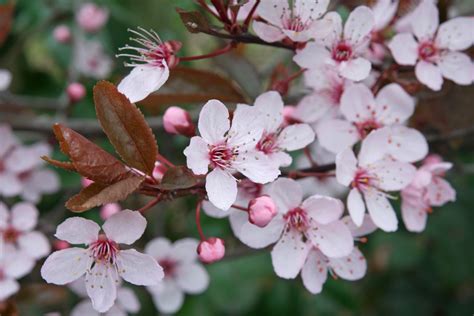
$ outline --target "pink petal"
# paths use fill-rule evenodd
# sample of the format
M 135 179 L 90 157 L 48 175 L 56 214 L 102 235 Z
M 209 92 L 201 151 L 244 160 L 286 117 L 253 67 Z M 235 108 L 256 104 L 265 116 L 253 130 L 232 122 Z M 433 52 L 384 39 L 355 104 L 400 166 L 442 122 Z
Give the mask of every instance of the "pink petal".
M 136 285 L 141 285 L 150 286 L 158 284 L 163 279 L 164 275 L 163 269 L 158 264 L 154 258 L 149 255 L 140 253 L 133 249 L 119 251 L 117 258 L 117 266 L 120 276 L 126 281 Z
M 283 110 L 284 104 L 281 96 L 278 92 L 274 91 L 269 91 L 262 94 L 257 97 L 254 103 L 254 108 L 258 110 L 260 117 L 261 123 L 266 133 L 271 133 L 276 132 L 283 122 Z
M 345 24 L 344 29 L 344 39 L 350 42 L 351 44 L 356 45 L 360 43 L 369 35 L 373 28 L 375 23 L 374 16 L 371 9 L 365 6 L 358 6 L 351 12 Z
M 356 226 L 361 226 L 363 222 L 365 211 L 365 204 L 361 195 L 358 189 L 354 188 L 352 188 L 348 196 L 347 203 L 347 207 L 350 215 L 353 221 Z
M 392 232 L 397 230 L 398 225 L 398 221 L 394 210 L 387 198 L 382 192 L 372 189 L 372 190 L 365 192 L 364 195 L 368 211 L 375 225 L 381 229 L 387 232 Z
M 359 57 L 348 61 L 348 62 L 341 66 L 340 71 L 341 76 L 350 80 L 355 81 L 360 81 L 365 79 L 369 76 L 371 69 L 371 64 L 368 60 L 364 58 Z
M 414 178 L 416 173 L 416 168 L 411 164 L 390 159 L 385 159 L 376 162 L 370 165 L 369 169 L 371 174 L 375 175 L 376 179 L 376 183 L 377 187 L 385 191 L 398 191 L 404 188 L 409 185 Z
M 296 107 L 294 111 L 291 116 L 297 119 L 302 122 L 307 123 L 313 123 L 319 120 L 325 116 L 331 109 L 333 105 L 331 100 L 325 96 L 317 93 L 312 93 L 302 98 Z
M 106 312 L 115 304 L 117 287 L 116 283 L 118 280 L 115 269 L 112 268 L 108 265 L 101 263 L 96 263 L 93 267 L 91 271 L 86 274 L 86 287 L 88 295 L 91 299 L 93 307 L 97 312 L 104 313 Z
M 427 211 L 422 204 L 416 204 L 405 201 L 407 200 L 402 200 L 401 210 L 402 218 L 407 230 L 411 232 L 422 232 L 425 228 L 428 216 Z
M 3 301 L 20 290 L 20 286 L 17 281 L 16 281 L 12 279 L 6 279 L 6 278 L 1 281 L 0 282 L 0 301 Z
M 443 76 L 444 77 L 451 80 L 460 85 L 470 85 L 472 82 L 472 62 L 469 56 L 463 53 L 457 52 L 450 52 L 441 56 L 439 62 L 439 67 Z
M 132 244 L 142 236 L 145 230 L 147 223 L 146 219 L 137 211 L 127 210 L 123 210 L 108 218 L 105 222 L 102 228 L 109 239 L 113 240 L 117 243 L 125 244 L 129 245 Z
M 273 24 L 277 26 L 281 26 L 282 15 L 283 16 L 285 12 L 289 12 L 290 9 L 287 1 L 273 0 L 262 1 L 258 7 L 257 12 L 260 17 Z
M 305 200 L 302 204 L 301 208 L 306 211 L 311 218 L 320 224 L 328 224 L 339 219 L 344 211 L 344 206 L 342 202 L 338 199 L 330 197 L 317 195 L 313 195 Z
M 418 58 L 418 44 L 412 34 L 408 33 L 402 33 L 394 36 L 394 37 L 388 45 L 395 60 L 399 65 L 415 65 Z
M 18 238 L 18 242 L 20 249 L 30 256 L 35 259 L 39 259 L 48 255 L 51 251 L 51 247 L 47 238 L 42 233 L 34 231 L 29 233 L 23 234 Z
M 420 40 L 425 39 L 423 40 L 429 39 L 433 37 L 438 27 L 439 23 L 439 13 L 437 8 L 435 4 L 430 1 L 423 1 L 419 6 L 414 13 L 413 19 L 411 20 L 412 28 L 414 35 Z
M 312 20 L 316 20 L 320 18 L 326 11 L 330 1 L 328 0 L 320 0 L 316 1 L 310 0 L 296 0 L 294 3 L 293 11 L 296 16 L 300 17 L 302 21 Z
M 21 192 L 23 188 L 22 184 L 16 175 L 11 173 L 3 172 L 4 173 L 0 173 L 0 195 L 2 195 L 6 197 L 11 197 L 17 195 Z
M 160 312 L 166 314 L 172 314 L 177 312 L 181 307 L 184 301 L 184 294 L 182 291 L 173 280 L 167 280 L 165 279 L 162 284 L 156 287 L 150 287 L 148 288 L 152 294 L 153 302 L 154 300 L 155 305 Z
M 336 177 L 339 183 L 348 187 L 353 180 L 357 170 L 357 160 L 351 148 L 347 148 L 336 156 Z
M 448 182 L 440 177 L 436 177 L 427 188 L 427 197 L 431 205 L 436 206 L 441 206 L 450 201 L 456 201 L 456 192 Z
M 2 202 L 0 202 L 0 229 L 2 229 L 6 228 L 9 223 L 9 221 L 10 215 L 6 205 Z
M 281 29 L 272 25 L 268 24 L 264 22 L 256 21 L 254 21 L 252 25 L 253 29 L 257 36 L 261 38 L 263 41 L 271 43 L 279 41 L 285 38 L 286 37 L 285 33 L 283 33 Z
M 473 36 L 474 22 L 472 17 L 458 17 L 449 20 L 441 24 L 438 30 L 436 37 L 436 44 L 439 48 L 443 48 L 451 50 L 459 51 L 467 49 L 473 44 Z
M 3 253 L 3 266 L 2 268 L 6 278 L 11 278 L 18 279 L 26 275 L 32 271 L 35 265 L 35 260 L 26 254 L 19 251 L 11 251 L 13 252 L 7 251 L 9 252 Z
M 392 1 L 394 0 L 377 0 L 371 8 L 373 12 L 374 16 L 375 23 L 374 28 L 376 30 L 381 30 L 385 28 L 392 20 L 396 13 L 398 8 L 398 0 Z
M 146 244 L 144 252 L 147 254 L 151 256 L 157 260 L 168 258 L 171 254 L 172 247 L 171 243 L 168 239 L 164 238 L 155 238 L 150 241 Z
M 377 230 L 377 227 L 373 222 L 369 214 L 365 214 L 363 218 L 362 224 L 358 227 L 352 220 L 350 216 L 346 216 L 342 218 L 342 220 L 348 227 L 351 232 L 353 237 L 360 237 L 368 235 Z
M 246 153 L 241 154 L 237 157 L 235 168 L 253 182 L 263 184 L 268 183 L 276 179 L 280 175 L 280 171 L 277 165 L 270 163 L 269 158 L 261 152 L 253 151 Z
M 72 308 L 70 316 L 81 316 L 85 315 L 92 316 L 100 316 L 100 313 L 93 309 L 92 302 L 88 299 L 82 301 L 75 305 L 73 309 Z M 80 281 L 84 282 L 83 280 Z
M 229 209 L 236 199 L 237 195 L 237 183 L 234 177 L 226 171 L 217 168 L 207 175 L 206 180 L 206 191 L 210 202 L 218 208 L 224 210 Z
M 334 271 L 337 275 L 343 279 L 352 281 L 361 279 L 366 273 L 367 267 L 367 263 L 364 256 L 356 246 L 350 254 L 351 255 L 341 258 L 329 258 L 329 265 Z
M 376 96 L 376 116 L 377 120 L 385 125 L 400 124 L 406 121 L 414 112 L 415 102 L 413 98 L 398 84 L 393 83 L 383 87 Z
M 307 237 L 311 240 L 312 244 L 318 248 L 325 256 L 336 258 L 349 255 L 353 248 L 353 244 L 354 244 L 352 235 L 348 227 L 341 221 L 335 221 L 325 225 L 313 225 L 313 227 L 318 229 L 309 229 L 307 232 Z
M 171 250 L 172 258 L 178 261 L 185 263 L 196 261 L 198 258 L 196 250 L 197 250 L 199 244 L 198 240 L 191 238 L 184 238 L 176 241 L 173 245 Z
M 70 248 L 54 252 L 47 258 L 41 269 L 41 276 L 46 282 L 61 285 L 70 283 L 84 275 L 91 266 L 93 261 L 86 249 L 80 248 Z
M 205 104 L 201 110 L 199 117 L 198 124 L 198 128 L 201 135 L 204 140 L 209 144 L 217 144 L 223 141 L 225 133 L 229 130 L 230 126 L 229 117 L 229 113 L 227 109 L 223 103 L 217 100 L 210 100 Z
M 39 214 L 38 210 L 33 204 L 26 202 L 21 202 L 16 204 L 15 204 L 11 210 L 11 221 L 13 226 L 17 229 L 21 231 L 30 231 L 36 226 Z
M 301 276 L 303 283 L 305 287 L 309 292 L 313 294 L 317 294 L 321 292 L 323 285 L 327 279 L 327 270 L 326 257 L 319 251 L 314 249 L 309 252 L 308 257 L 303 267 L 301 272 Z
M 128 288 L 123 287 L 119 287 L 117 291 L 117 301 L 127 312 L 132 313 L 136 313 L 140 310 L 141 306 L 139 301 L 134 291 Z
M 275 272 L 279 277 L 287 279 L 292 279 L 296 277 L 304 265 L 309 249 L 309 245 L 303 241 L 303 237 L 301 233 L 293 228 L 285 231 L 280 239 L 271 252 L 272 262 Z
M 278 212 L 284 214 L 288 211 L 300 205 L 302 201 L 303 197 L 303 193 L 300 185 L 295 181 L 291 179 L 285 178 L 279 178 L 271 185 L 269 194 L 272 198 L 275 203 Z
M 344 92 L 341 97 L 341 106 L 340 108 L 342 113 L 346 118 L 348 120 L 352 122 L 362 122 L 372 118 L 373 116 L 372 112 L 375 110 L 375 99 L 371 91 L 368 87 L 363 84 L 354 84 L 347 88 Z
M 56 238 L 66 241 L 71 244 L 89 244 L 97 240 L 100 228 L 94 221 L 85 219 L 81 217 L 72 217 L 67 219 L 58 226 L 55 235 Z
M 350 148 L 359 141 L 360 137 L 358 132 L 355 126 L 351 123 L 347 121 L 338 119 L 329 119 L 323 121 L 317 125 L 316 132 L 318 136 L 318 140 L 323 147 L 333 153 L 339 153 L 345 149 Z
M 442 85 L 443 81 L 441 70 L 438 66 L 428 62 L 424 61 L 419 61 L 415 68 L 415 74 L 418 80 L 432 90 L 437 91 L 441 90 Z
M 187 167 L 193 171 L 193 173 L 198 175 L 207 174 L 210 162 L 209 157 L 209 150 L 208 145 L 203 138 L 198 136 L 195 136 L 191 138 L 189 146 L 185 148 L 184 153 L 187 159 Z
M 331 54 L 323 45 L 311 42 L 306 45 L 302 50 L 297 51 L 297 52 L 293 59 L 300 67 L 305 68 L 315 68 L 320 67 L 326 64 L 331 58 Z
M 248 151 L 254 149 L 262 135 L 264 130 L 260 120 L 256 117 L 258 114 L 256 108 L 245 104 L 237 104 L 237 107 L 233 114 L 232 123 L 231 127 L 228 133 L 228 139 L 227 144 L 230 146 L 238 147 L 241 152 Z
M 315 140 L 315 134 L 312 128 L 307 124 L 294 124 L 284 128 L 278 137 L 278 143 L 279 147 L 284 149 L 288 151 L 292 151 L 304 148 Z
M 201 264 L 195 263 L 187 263 L 177 267 L 176 276 L 176 282 L 181 289 L 185 292 L 191 294 L 197 294 L 201 293 L 206 290 L 209 284 L 209 276 L 207 272 Z

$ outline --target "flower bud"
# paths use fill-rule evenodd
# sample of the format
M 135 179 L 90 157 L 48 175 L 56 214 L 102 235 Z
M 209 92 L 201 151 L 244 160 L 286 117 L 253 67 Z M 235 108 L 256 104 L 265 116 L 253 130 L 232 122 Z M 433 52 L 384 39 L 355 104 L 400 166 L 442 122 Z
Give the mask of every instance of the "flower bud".
M 65 249 L 70 248 L 70 244 L 66 241 L 62 240 L 55 240 L 53 244 L 53 248 L 56 250 L 61 250 Z
M 166 171 L 167 171 L 167 167 L 165 165 L 158 161 L 156 161 L 155 164 L 155 166 L 153 170 L 152 175 L 156 180 L 160 181 L 163 177 Z
M 173 107 L 168 108 L 164 114 L 163 119 L 164 128 L 168 133 L 173 134 L 183 135 L 189 137 L 195 136 L 195 128 L 190 116 L 188 112 L 179 107 L 171 106 Z
M 273 218 L 277 213 L 275 204 L 272 199 L 268 196 L 264 195 L 253 199 L 249 203 L 248 210 L 249 222 L 259 227 L 265 227 Z
M 87 187 L 93 183 L 94 183 L 94 181 L 87 179 L 89 178 L 82 177 L 81 180 L 81 184 L 83 188 Z
M 93 33 L 99 31 L 105 24 L 107 22 L 109 13 L 107 9 L 100 7 L 93 3 L 84 3 L 79 10 L 76 16 L 76 20 L 79 26 L 87 32 Z
M 221 260 L 224 256 L 225 252 L 225 248 L 224 241 L 219 238 L 211 237 L 204 241 L 201 241 L 197 249 L 198 254 L 201 261 L 205 263 L 212 263 Z
M 104 205 L 103 205 L 100 211 L 100 217 L 104 220 L 106 220 L 113 215 L 121 211 L 121 208 L 119 204 L 115 203 L 109 203 Z
M 424 165 L 429 165 L 441 163 L 443 161 L 441 157 L 442 156 L 440 156 L 436 154 L 430 154 L 424 159 L 423 164 Z
M 74 103 L 78 102 L 84 98 L 86 94 L 86 90 L 84 86 L 80 83 L 75 82 L 68 85 L 67 89 L 67 93 L 71 102 Z
M 71 38 L 71 33 L 69 27 L 65 25 L 57 25 L 53 31 L 53 36 L 56 41 L 63 44 L 69 42 Z

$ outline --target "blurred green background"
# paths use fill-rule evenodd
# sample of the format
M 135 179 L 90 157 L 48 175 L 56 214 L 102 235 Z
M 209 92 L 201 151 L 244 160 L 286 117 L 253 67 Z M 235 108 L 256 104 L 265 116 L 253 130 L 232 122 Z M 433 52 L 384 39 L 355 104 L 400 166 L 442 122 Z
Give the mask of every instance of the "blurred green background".
M 390 234 L 379 232 L 369 236 L 368 244 L 360 245 L 369 262 L 367 277 L 357 282 L 328 279 L 322 294 L 313 296 L 304 289 L 300 279 L 288 281 L 277 278 L 272 269 L 269 253 L 248 251 L 233 238 L 227 221 L 204 217 L 205 234 L 225 237 L 228 251 L 234 254 L 231 258 L 207 267 L 211 277 L 209 289 L 202 295 L 186 297 L 185 303 L 178 315 L 449 315 L 472 315 L 474 311 L 474 163 L 473 138 L 434 142 L 432 149 L 457 165 L 447 178 L 457 190 L 457 201 L 435 210 L 429 218 L 427 230 L 421 234 L 408 233 L 401 223 L 399 232 Z M 71 62 L 71 48 L 53 41 L 52 30 L 60 23 L 73 24 L 73 8 L 81 1 L 61 0 L 20 0 L 16 2 L 12 30 L 0 51 L 0 68 L 8 68 L 13 74 L 12 93 L 36 97 L 59 98 L 66 86 L 67 69 Z M 174 8 L 195 9 L 195 4 L 190 0 L 105 0 L 96 2 L 109 8 L 111 16 L 106 28 L 94 36 L 104 44 L 107 53 L 112 56 L 128 42 L 127 27 L 141 26 L 155 29 L 164 40 L 178 39 L 184 43 L 181 55 L 194 55 L 209 52 L 223 43 L 202 34 L 194 35 L 187 33 Z M 282 63 L 293 68 L 289 52 L 267 47 L 249 46 L 239 50 L 239 55 L 232 58 L 225 57 L 215 61 L 199 61 L 185 65 L 214 71 L 235 80 L 249 100 L 266 88 L 268 78 L 275 66 Z M 429 133 L 444 133 L 460 126 L 474 126 L 472 100 L 474 88 L 455 88 L 447 86 L 447 91 L 435 96 L 440 102 L 432 101 L 433 96 L 420 96 L 420 106 L 413 123 Z M 21 315 L 41 315 L 47 312 L 58 311 L 65 315 L 79 299 L 66 289 L 47 286 L 40 281 L 38 266 L 33 273 L 21 281 L 25 286 L 16 298 Z M 161 204 L 149 211 L 148 217 L 150 224 L 141 245 L 154 236 L 164 235 L 173 240 L 189 236 L 197 237 L 192 210 L 194 199 Z M 79 176 L 59 170 L 64 189 L 55 195 L 45 197 L 39 206 L 43 217 L 43 228 L 47 229 L 51 238 L 56 224 L 71 214 L 63 207 L 64 200 L 79 190 Z M 169 137 L 159 130 L 155 130 L 162 155 L 177 163 L 184 163 L 182 151 L 188 141 L 180 137 Z M 88 90 L 87 98 L 74 106 L 71 118 L 95 119 L 91 90 L 96 80 L 81 78 Z M 55 113 L 47 110 L 11 110 L 6 113 L 0 112 L 1 116 L 25 119 L 40 117 L 54 118 Z M 142 303 L 141 315 L 155 315 L 156 311 L 148 294 L 142 287 L 136 290 Z M 122 65 L 123 60 L 114 59 L 115 67 L 109 80 L 116 82 L 128 71 Z M 21 132 L 24 141 L 46 138 L 54 145 L 51 133 Z M 474 1 L 465 0 L 454 3 L 459 12 L 474 12 Z M 123 206 L 132 208 L 143 205 L 145 200 L 133 196 Z M 108 149 L 112 149 L 100 134 L 93 139 Z M 146 113 L 162 113 L 163 107 L 146 107 Z M 92 210 L 83 215 L 100 221 L 97 210 Z M 339 1 L 342 5 L 353 6 L 354 1 Z M 299 88 L 295 88 L 290 95 L 297 95 Z M 198 108 L 189 104 L 189 110 Z M 55 156 L 62 157 L 56 149 Z M 344 6 L 340 12 L 348 12 Z

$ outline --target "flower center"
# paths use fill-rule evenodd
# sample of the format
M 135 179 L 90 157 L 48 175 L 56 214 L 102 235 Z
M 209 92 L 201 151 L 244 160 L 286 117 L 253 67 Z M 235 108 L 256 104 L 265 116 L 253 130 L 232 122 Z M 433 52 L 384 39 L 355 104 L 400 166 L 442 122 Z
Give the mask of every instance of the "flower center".
M 266 154 L 270 154 L 276 151 L 277 149 L 276 143 L 277 141 L 277 137 L 276 133 L 270 133 L 272 134 L 267 134 L 263 136 L 257 144 L 257 149 L 262 152 Z
M 302 209 L 298 207 L 291 210 L 284 215 L 284 218 L 289 226 L 290 227 L 299 231 L 302 232 L 306 231 L 309 225 L 309 220 L 306 212 Z
M 3 238 L 6 243 L 16 243 L 16 242 L 18 238 L 21 234 L 22 233 L 10 225 L 8 228 L 3 231 Z
M 349 45 L 344 42 L 341 42 L 337 44 L 337 46 L 333 49 L 332 53 L 332 57 L 335 61 L 340 62 L 348 61 L 352 56 L 353 52 L 351 46 Z
M 288 30 L 299 32 L 303 31 L 308 28 L 308 23 L 302 21 L 301 17 L 297 16 L 293 16 L 295 17 L 289 17 L 282 20 L 283 27 Z
M 368 187 L 370 187 L 374 179 L 371 175 L 369 175 L 367 171 L 363 169 L 359 169 L 356 173 L 356 174 L 353 181 L 352 180 L 351 186 L 352 188 L 356 188 L 361 191 L 365 191 Z
M 356 127 L 361 138 L 364 138 L 372 131 L 380 128 L 381 126 L 379 123 L 372 119 L 361 123 L 356 123 Z
M 104 263 L 108 263 L 115 264 L 116 256 L 119 250 L 117 243 L 113 241 L 108 239 L 104 234 L 100 234 L 98 240 L 91 244 L 90 248 L 92 255 L 96 261 L 103 261 Z
M 227 148 L 227 144 L 219 144 L 221 145 L 216 145 L 211 147 L 209 154 L 209 156 L 211 163 L 212 167 L 219 167 L 222 169 L 226 169 L 231 167 L 232 163 L 233 160 L 236 155 L 236 152 L 232 149 L 228 147 Z
M 261 195 L 263 187 L 263 186 L 264 185 L 255 183 L 247 179 L 243 179 L 239 182 L 238 186 L 245 194 L 247 196 L 251 199 L 255 198 Z
M 174 275 L 176 271 L 176 262 L 173 260 L 169 259 L 165 258 L 167 259 L 159 260 L 158 262 L 159 264 L 163 269 L 165 276 L 166 277 L 170 277 Z
M 427 61 L 431 61 L 433 58 L 437 53 L 437 48 L 435 47 L 433 42 L 424 42 L 419 46 L 418 51 L 420 59 Z

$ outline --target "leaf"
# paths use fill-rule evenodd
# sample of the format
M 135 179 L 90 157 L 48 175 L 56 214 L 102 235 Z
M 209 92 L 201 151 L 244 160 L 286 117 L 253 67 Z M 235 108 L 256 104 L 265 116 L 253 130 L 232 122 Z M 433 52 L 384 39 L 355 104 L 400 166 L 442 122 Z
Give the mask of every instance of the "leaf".
M 145 106 L 148 110 L 152 111 L 163 105 L 170 105 L 196 103 L 204 103 L 211 99 L 217 99 L 223 102 L 229 102 L 236 103 L 246 101 L 242 92 L 235 82 L 215 73 L 203 70 L 194 69 L 181 67 L 177 67 L 171 71 L 170 77 L 165 85 L 158 91 L 148 96 L 145 100 L 141 101 L 141 105 Z
M 60 145 L 61 151 L 70 158 L 75 170 L 83 176 L 95 182 L 106 184 L 114 183 L 130 176 L 130 170 L 121 162 L 113 156 L 75 131 L 60 124 L 54 124 L 53 129 L 54 133 Z M 63 164 L 68 164 L 60 162 L 59 167 L 63 167 Z
M 3 4 L 0 5 L 0 45 L 2 45 L 8 36 L 10 32 L 13 18 L 14 6 L 14 2 L 10 1 L 9 3 Z
M 104 131 L 117 152 L 128 165 L 142 171 L 148 175 L 152 174 L 158 151 L 158 147 L 156 143 L 155 137 L 139 109 L 133 104 L 122 94 L 117 89 L 113 84 L 105 81 L 100 81 L 94 88 L 94 99 L 97 116 Z
M 176 10 L 180 16 L 181 19 L 184 25 L 190 33 L 195 33 L 206 32 L 210 31 L 210 27 L 207 20 L 200 12 L 196 11 L 186 11 L 176 7 Z
M 82 212 L 101 205 L 120 201 L 124 199 L 139 188 L 140 184 L 144 181 L 144 177 L 134 176 L 127 178 L 110 185 L 106 185 L 98 183 L 93 183 L 83 189 L 76 195 L 69 199 L 66 203 L 67 208 L 74 212 Z
M 50 158 L 46 156 L 41 156 L 41 159 L 54 166 L 60 168 L 70 171 L 77 171 L 73 163 L 68 161 L 66 162 L 60 161 Z
M 165 190 L 169 190 L 184 189 L 189 188 L 197 184 L 198 180 L 191 170 L 190 170 L 184 166 L 176 166 L 178 167 L 169 168 L 165 173 L 158 188 Z

